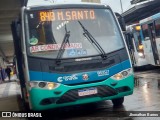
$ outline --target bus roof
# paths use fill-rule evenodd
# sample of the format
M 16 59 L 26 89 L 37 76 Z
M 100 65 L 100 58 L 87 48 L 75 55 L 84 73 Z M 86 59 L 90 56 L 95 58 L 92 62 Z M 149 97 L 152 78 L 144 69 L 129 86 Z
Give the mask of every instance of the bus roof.
M 46 6 L 56 5 L 65 4 L 81 4 L 88 5 L 86 4 L 90 5 L 88 4 L 97 5 L 103 5 L 100 3 L 94 3 L 80 2 L 72 2 L 74 1 L 70 2 L 72 1 L 60 0 L 28 0 L 27 5 L 25 6 L 30 7 Z
M 139 23 L 142 24 L 149 22 L 153 20 L 155 20 L 159 18 L 160 18 L 160 13 L 158 13 L 156 14 L 141 20 L 140 21 Z

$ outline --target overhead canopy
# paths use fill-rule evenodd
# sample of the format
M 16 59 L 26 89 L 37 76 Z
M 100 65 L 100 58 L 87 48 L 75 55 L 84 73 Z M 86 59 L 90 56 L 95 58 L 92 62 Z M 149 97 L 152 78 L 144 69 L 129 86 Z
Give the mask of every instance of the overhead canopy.
M 21 4 L 21 0 L 0 0 L 0 58 L 2 58 L 6 61 L 8 61 L 8 59 L 12 58 L 14 54 L 13 40 L 10 27 L 11 22 L 18 17 L 20 9 Z
M 150 16 L 159 12 L 160 12 L 160 0 L 153 0 L 155 1 L 150 1 L 142 4 L 136 5 L 128 10 L 126 12 L 122 13 L 122 17 L 123 16 L 126 23 L 127 24 L 132 24 L 140 21 L 140 20 Z
M 131 4 L 135 4 L 141 2 L 146 1 L 148 0 L 132 0 L 131 3 Z

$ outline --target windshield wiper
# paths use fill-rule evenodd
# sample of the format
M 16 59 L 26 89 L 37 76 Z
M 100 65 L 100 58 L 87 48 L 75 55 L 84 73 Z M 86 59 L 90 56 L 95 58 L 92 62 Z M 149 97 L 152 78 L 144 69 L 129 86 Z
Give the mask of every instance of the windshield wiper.
M 65 46 L 68 41 L 68 45 L 69 43 L 70 31 L 67 31 L 66 23 L 65 25 L 65 34 L 63 40 L 61 44 L 61 46 L 58 53 L 56 60 L 56 63 L 59 64 L 60 64 L 61 60 L 60 60 L 65 50 Z
M 83 35 L 92 43 L 98 48 L 101 53 L 101 57 L 104 59 L 106 59 L 107 56 L 106 55 L 105 51 L 103 49 L 96 40 L 91 34 L 82 24 L 80 21 L 78 21 L 84 32 Z

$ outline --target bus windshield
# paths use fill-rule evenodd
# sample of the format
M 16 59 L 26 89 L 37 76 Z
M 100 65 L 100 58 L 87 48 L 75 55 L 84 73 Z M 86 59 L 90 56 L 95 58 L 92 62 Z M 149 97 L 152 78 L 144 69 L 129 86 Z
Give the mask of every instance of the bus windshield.
M 52 10 L 40 10 L 28 11 L 26 16 L 27 22 L 27 33 L 26 31 L 27 37 L 27 50 L 29 55 L 31 56 L 49 58 L 56 58 L 58 53 L 60 49 L 66 33 L 66 31 L 69 32 L 69 37 L 66 44 L 64 46 L 64 52 L 61 58 L 72 58 L 92 56 L 96 55 L 100 55 L 101 53 L 93 43 L 87 39 L 86 34 L 85 36 L 84 31 L 80 25 L 79 22 L 84 26 L 87 31 L 91 34 L 101 47 L 104 51 L 106 54 L 120 49 L 124 47 L 124 44 L 119 30 L 111 12 L 109 9 L 54 9 Z

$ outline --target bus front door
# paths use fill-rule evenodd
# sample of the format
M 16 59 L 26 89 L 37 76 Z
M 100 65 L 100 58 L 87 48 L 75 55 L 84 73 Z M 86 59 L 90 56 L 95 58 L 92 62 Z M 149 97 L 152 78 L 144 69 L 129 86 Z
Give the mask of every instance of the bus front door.
M 133 35 L 129 33 L 124 33 L 125 38 L 129 52 L 131 59 L 133 67 L 134 65 L 135 67 L 136 61 L 134 53 L 135 52 L 133 39 Z
M 153 23 L 149 24 L 148 25 L 149 29 L 149 33 L 151 44 L 152 49 L 153 53 L 154 61 L 155 61 L 155 65 L 159 65 L 160 64 L 159 61 L 158 50 L 157 49 L 156 42 L 155 31 Z

